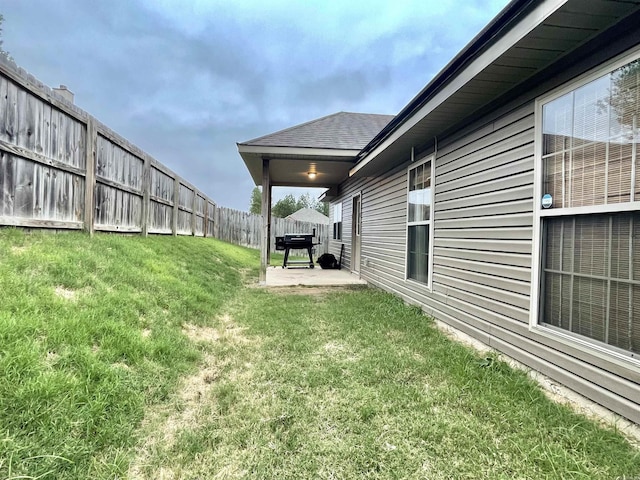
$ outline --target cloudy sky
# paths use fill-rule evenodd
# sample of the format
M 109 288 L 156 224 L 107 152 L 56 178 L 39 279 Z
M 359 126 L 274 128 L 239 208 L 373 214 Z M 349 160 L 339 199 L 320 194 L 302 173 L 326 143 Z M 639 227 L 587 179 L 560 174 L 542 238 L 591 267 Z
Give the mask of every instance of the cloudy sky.
M 75 93 L 75 103 L 198 187 L 220 205 L 247 211 L 253 184 L 235 144 L 338 111 L 395 114 L 507 4 L 507 0 L 33 0 L 1 0 L 0 12 L 5 18 L 2 35 L 4 47 L 21 67 L 52 87 L 64 84 Z M 274 189 L 275 200 L 291 190 Z

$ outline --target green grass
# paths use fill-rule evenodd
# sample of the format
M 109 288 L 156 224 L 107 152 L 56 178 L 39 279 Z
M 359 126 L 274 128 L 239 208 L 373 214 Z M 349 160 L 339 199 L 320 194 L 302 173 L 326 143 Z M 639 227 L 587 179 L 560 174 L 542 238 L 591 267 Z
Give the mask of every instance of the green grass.
M 112 478 L 127 471 L 130 453 L 136 442 L 135 432 L 147 406 L 167 400 L 180 376 L 194 368 L 202 354 L 182 332 L 182 324 L 206 324 L 242 286 L 241 270 L 252 263 L 256 253 L 210 240 L 188 238 L 132 237 L 97 235 L 92 239 L 82 233 L 25 235 L 16 230 L 4 229 L 0 231 L 0 409 L 0 478 L 22 475 L 38 476 L 51 472 L 46 478 Z
M 340 293 L 284 295 L 256 289 L 244 291 L 228 309 L 236 324 L 243 327 L 244 343 L 235 337 L 208 345 L 211 358 L 231 358 L 210 388 L 206 390 L 196 420 L 182 429 L 176 442 L 157 449 L 145 468 L 146 478 L 157 478 L 163 467 L 179 478 L 305 478 L 416 478 L 441 479 L 476 478 L 497 479 L 528 478 L 613 478 L 640 474 L 640 453 L 611 429 L 603 429 L 565 407 L 551 402 L 523 372 L 515 371 L 494 357 L 484 358 L 443 336 L 417 309 L 403 305 L 398 299 L 377 291 L 358 289 Z
M 258 253 L 209 239 L 68 234 L 60 235 L 25 235 L 13 229 L 0 231 L 0 478 L 101 479 L 128 478 L 342 478 L 424 478 L 433 479 L 464 478 L 632 478 L 640 476 L 640 453 L 612 429 L 599 426 L 548 399 L 524 373 L 513 370 L 494 357 L 484 358 L 443 336 L 421 312 L 384 293 L 368 289 L 325 290 L 301 289 L 296 295 L 245 286 L 242 279 L 257 277 Z

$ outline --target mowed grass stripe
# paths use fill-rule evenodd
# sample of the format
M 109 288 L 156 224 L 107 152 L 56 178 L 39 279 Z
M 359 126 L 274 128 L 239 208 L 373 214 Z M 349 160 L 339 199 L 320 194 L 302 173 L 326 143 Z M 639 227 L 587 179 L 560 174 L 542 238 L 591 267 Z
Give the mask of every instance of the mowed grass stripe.
M 185 425 L 175 444 L 158 450 L 140 478 L 208 478 L 398 478 L 456 479 L 461 478 L 614 478 L 640 472 L 640 454 L 613 430 L 602 428 L 564 406 L 551 402 L 523 372 L 515 371 L 494 356 L 486 358 L 448 339 L 419 311 L 382 292 L 359 289 L 316 295 L 313 289 L 294 295 L 246 288 L 227 313 L 237 325 L 245 326 L 244 335 L 257 340 L 237 350 L 206 395 L 200 415 L 191 425 Z M 212 355 L 227 359 L 231 346 L 223 340 L 210 343 Z

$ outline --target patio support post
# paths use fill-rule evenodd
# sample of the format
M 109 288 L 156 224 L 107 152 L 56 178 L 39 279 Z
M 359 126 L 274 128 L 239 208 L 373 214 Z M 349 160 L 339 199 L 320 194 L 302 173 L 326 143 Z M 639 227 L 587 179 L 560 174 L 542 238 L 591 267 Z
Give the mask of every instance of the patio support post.
M 270 261 L 270 235 L 271 213 L 271 185 L 269 165 L 269 159 L 262 158 L 262 213 L 263 223 L 261 243 L 261 264 L 259 280 L 262 285 L 266 284 L 266 271 Z

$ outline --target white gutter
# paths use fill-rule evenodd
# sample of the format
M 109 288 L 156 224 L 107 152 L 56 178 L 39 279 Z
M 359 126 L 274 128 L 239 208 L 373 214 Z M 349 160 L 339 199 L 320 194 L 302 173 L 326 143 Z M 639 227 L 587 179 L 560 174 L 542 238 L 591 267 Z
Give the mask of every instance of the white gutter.
M 276 156 L 280 155 L 313 156 L 338 157 L 348 157 L 353 160 L 361 150 L 355 149 L 339 149 L 317 148 L 291 147 L 266 146 L 250 145 L 246 145 L 238 144 L 238 149 L 239 153 L 249 153 L 263 155 L 271 155 Z

